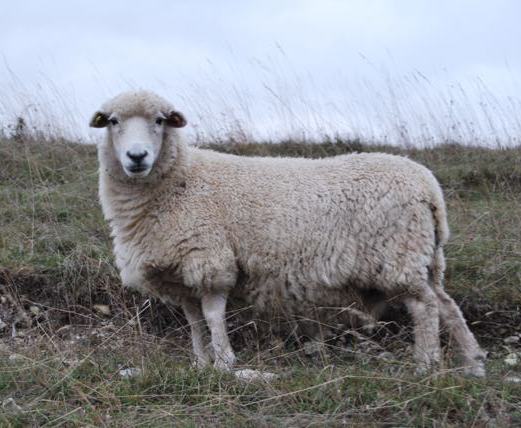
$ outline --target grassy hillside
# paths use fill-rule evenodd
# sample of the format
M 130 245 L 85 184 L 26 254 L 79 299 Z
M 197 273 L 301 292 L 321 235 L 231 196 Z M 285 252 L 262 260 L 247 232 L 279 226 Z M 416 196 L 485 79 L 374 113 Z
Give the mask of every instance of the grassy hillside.
M 312 349 L 303 338 L 259 333 L 265 325 L 260 319 L 255 325 L 242 326 L 240 316 L 232 316 L 233 341 L 242 364 L 265 367 L 283 376 L 273 383 L 244 384 L 227 375 L 210 370 L 199 372 L 190 367 L 189 337 L 179 312 L 121 288 L 113 265 L 107 229 L 97 201 L 97 166 L 95 148 L 60 141 L 12 140 L 4 138 L 0 140 L 0 309 L 2 344 L 0 351 L 0 396 L 6 406 L 0 407 L 0 421 L 3 425 L 60 424 L 91 426 L 167 425 L 173 421 L 189 424 L 261 425 L 312 425 L 349 423 L 411 425 L 453 424 L 458 425 L 521 424 L 521 384 L 504 380 L 519 375 L 520 365 L 509 367 L 502 362 L 506 354 L 520 351 L 520 343 L 505 344 L 503 339 L 521 332 L 521 148 L 496 150 L 448 145 L 419 150 L 365 145 L 357 141 L 334 141 L 311 145 L 288 141 L 278 144 L 214 144 L 211 149 L 244 155 L 324 157 L 354 151 L 385 151 L 407 155 L 432 169 L 442 184 L 447 197 L 452 238 L 447 248 L 447 288 L 461 305 L 474 330 L 491 354 L 488 380 L 463 379 L 457 375 L 419 378 L 411 375 L 408 323 L 402 316 L 402 329 L 391 322 L 383 324 L 372 338 L 363 332 L 347 331 L 340 333 L 322 349 Z M 119 372 L 126 368 L 139 368 L 142 374 L 126 380 Z M 13 398 L 21 410 L 8 403 L 6 398 Z

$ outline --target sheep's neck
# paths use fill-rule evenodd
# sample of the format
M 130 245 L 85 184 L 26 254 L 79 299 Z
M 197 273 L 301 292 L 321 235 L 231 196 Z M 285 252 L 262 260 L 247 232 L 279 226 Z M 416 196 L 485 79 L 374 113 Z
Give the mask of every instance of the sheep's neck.
M 157 196 L 157 189 L 144 188 L 140 186 L 116 186 L 120 189 L 114 189 L 111 196 L 113 217 L 109 220 L 116 234 L 121 236 L 123 240 L 127 240 L 134 236 L 136 236 L 146 223 L 152 220 L 150 215 L 152 207 Z

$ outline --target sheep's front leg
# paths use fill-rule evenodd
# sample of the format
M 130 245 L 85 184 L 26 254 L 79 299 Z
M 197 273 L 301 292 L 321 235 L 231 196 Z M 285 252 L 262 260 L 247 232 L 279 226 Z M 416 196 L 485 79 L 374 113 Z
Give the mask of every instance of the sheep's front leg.
M 182 306 L 184 313 L 191 330 L 191 334 L 193 349 L 196 359 L 196 366 L 203 367 L 209 364 L 211 360 L 205 348 L 204 338 L 205 334 L 204 318 L 201 309 L 200 303 L 197 301 L 185 299 Z
M 205 294 L 201 300 L 203 313 L 211 333 L 211 342 L 213 347 L 215 358 L 214 364 L 217 369 L 230 370 L 235 362 L 235 355 L 229 341 L 226 326 L 225 314 L 227 299 L 227 295 L 223 293 Z

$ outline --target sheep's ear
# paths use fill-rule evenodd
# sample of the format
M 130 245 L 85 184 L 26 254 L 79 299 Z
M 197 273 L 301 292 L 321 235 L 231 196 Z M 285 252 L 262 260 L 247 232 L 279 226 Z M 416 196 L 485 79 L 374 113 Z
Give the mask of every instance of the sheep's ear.
M 105 113 L 98 111 L 93 116 L 90 122 L 90 127 L 98 128 L 102 128 L 107 126 L 109 122 L 108 120 L 109 116 Z
M 187 123 L 187 122 L 183 114 L 177 111 L 172 110 L 167 114 L 165 114 L 166 120 L 166 124 L 173 127 L 179 128 L 184 127 Z

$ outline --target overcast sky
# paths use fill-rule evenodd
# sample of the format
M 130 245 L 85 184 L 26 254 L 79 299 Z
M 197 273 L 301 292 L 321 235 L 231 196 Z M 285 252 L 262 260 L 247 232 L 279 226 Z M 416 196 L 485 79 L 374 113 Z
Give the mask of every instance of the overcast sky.
M 215 1 L 179 1 L 155 0 L 144 2 L 26 1 L 5 5 L 0 16 L 0 118 L 4 124 L 23 114 L 41 127 L 49 120 L 60 122 L 65 129 L 77 129 L 77 135 L 98 135 L 87 128 L 88 116 L 108 97 L 130 87 L 148 88 L 162 93 L 187 114 L 191 126 L 188 134 L 205 136 L 248 135 L 259 138 L 340 133 L 344 135 L 396 141 L 423 138 L 501 138 L 503 142 L 521 133 L 521 2 L 514 0 L 427 0 Z

